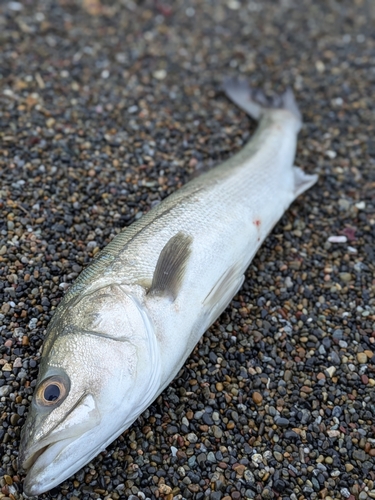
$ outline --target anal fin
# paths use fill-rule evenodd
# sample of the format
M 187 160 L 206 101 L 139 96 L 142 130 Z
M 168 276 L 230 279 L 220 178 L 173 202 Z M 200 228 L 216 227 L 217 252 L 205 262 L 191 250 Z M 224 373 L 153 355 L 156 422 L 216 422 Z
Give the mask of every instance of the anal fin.
M 168 241 L 162 250 L 156 265 L 149 294 L 156 295 L 166 295 L 175 300 L 181 287 L 186 266 L 188 260 L 191 252 L 192 237 L 181 232 L 179 232 Z

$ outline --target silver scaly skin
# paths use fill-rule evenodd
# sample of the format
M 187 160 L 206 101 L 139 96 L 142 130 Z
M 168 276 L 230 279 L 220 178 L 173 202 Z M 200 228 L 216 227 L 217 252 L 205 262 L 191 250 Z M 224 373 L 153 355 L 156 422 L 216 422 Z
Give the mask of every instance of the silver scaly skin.
M 305 174 L 293 164 L 301 118 L 292 93 L 288 91 L 271 106 L 266 103 L 260 105 L 244 82 L 227 81 L 224 86 L 228 96 L 254 118 L 260 120 L 258 128 L 251 141 L 234 157 L 184 186 L 116 237 L 82 273 L 66 294 L 48 327 L 36 389 L 22 434 L 19 465 L 28 471 L 24 486 L 26 495 L 38 495 L 59 484 L 86 464 L 133 423 L 139 415 L 172 380 L 204 332 L 219 316 L 242 285 L 245 271 L 264 239 L 295 198 L 316 182 L 317 176 Z

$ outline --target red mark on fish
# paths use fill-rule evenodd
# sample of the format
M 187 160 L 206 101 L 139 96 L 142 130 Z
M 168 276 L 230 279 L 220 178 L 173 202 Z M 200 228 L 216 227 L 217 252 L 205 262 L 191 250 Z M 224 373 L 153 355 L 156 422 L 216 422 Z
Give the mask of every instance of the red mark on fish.
M 257 240 L 260 241 L 260 237 L 259 233 L 261 224 L 261 220 L 257 218 L 258 219 L 253 220 L 253 224 L 257 227 L 258 231 L 258 236 Z

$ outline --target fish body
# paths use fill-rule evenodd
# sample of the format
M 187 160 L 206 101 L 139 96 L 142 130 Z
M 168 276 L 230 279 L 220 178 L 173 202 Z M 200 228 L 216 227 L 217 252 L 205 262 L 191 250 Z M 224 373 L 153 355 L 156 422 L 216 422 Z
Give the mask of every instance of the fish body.
M 19 464 L 29 471 L 23 487 L 28 495 L 37 495 L 57 485 L 82 467 L 120 435 L 173 379 L 204 332 L 221 314 L 243 283 L 245 271 L 265 238 L 295 198 L 316 182 L 316 176 L 307 175 L 293 165 L 301 120 L 292 93 L 285 94 L 276 108 L 258 105 L 243 82 L 227 81 L 226 86 L 227 95 L 254 117 L 260 120 L 258 128 L 250 142 L 237 154 L 219 166 L 191 181 L 117 236 L 82 273 L 66 294 L 56 311 L 47 331 L 37 385 L 27 420 L 22 433 Z

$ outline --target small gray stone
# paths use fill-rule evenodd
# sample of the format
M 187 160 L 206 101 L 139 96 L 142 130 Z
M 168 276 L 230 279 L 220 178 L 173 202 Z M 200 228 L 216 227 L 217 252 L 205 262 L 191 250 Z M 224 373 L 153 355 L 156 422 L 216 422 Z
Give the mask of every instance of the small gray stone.
M 5 397 L 9 395 L 11 391 L 11 387 L 7 385 L 3 385 L 5 386 L 0 387 L 0 397 Z
M 279 427 L 285 428 L 289 426 L 289 419 L 283 417 L 279 417 L 275 419 L 275 424 Z
M 367 455 L 364 450 L 360 449 L 358 449 L 353 451 L 353 455 L 352 455 L 355 460 L 359 460 L 359 461 L 363 462 L 367 459 Z
M 219 439 L 223 436 L 223 432 L 221 428 L 219 426 L 213 425 L 212 428 L 212 432 L 213 430 L 214 437 Z
M 196 434 L 194 433 L 190 433 L 186 435 L 187 439 L 190 443 L 194 444 L 198 442 L 198 438 Z

